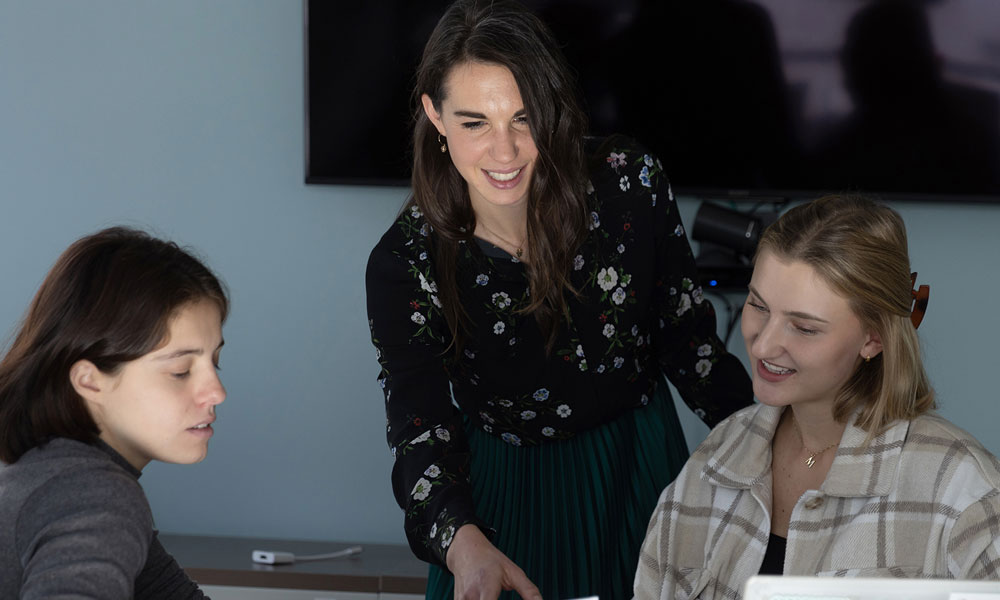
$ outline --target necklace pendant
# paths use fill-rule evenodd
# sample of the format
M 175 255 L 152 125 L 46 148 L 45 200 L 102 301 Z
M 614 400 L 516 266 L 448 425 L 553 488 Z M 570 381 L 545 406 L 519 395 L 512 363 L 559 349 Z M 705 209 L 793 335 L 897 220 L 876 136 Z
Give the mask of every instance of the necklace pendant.
M 811 469 L 814 466 L 815 462 L 815 453 L 814 455 L 810 455 L 805 461 L 806 466 Z
M 519 247 L 516 250 L 515 254 L 516 258 L 521 259 L 523 255 L 523 249 Z

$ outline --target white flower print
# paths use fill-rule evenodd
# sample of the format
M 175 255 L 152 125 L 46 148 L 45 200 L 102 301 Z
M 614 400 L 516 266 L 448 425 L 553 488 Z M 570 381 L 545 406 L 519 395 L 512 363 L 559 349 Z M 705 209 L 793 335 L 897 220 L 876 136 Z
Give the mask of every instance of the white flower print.
M 591 230 L 595 229 L 600 227 L 600 221 L 599 216 L 597 212 L 591 212 L 590 217 L 591 215 L 591 224 L 589 228 Z
M 677 290 L 675 287 L 671 287 L 669 290 L 669 295 L 673 296 L 677 294 Z
M 576 355 L 579 357 L 584 357 L 584 351 L 582 345 L 577 345 L 576 351 Z
M 635 343 L 637 347 L 641 347 L 645 342 L 644 338 L 641 336 L 637 336 L 636 339 Z
M 682 225 L 678 224 L 675 229 L 674 231 L 674 235 L 678 237 L 680 237 L 684 235 L 684 229 Z
M 614 368 L 618 369 L 622 367 L 624 362 L 623 358 L 619 356 L 615 356 L 617 357 L 614 357 L 613 362 Z
M 631 280 L 632 275 L 624 273 L 620 273 L 619 283 L 623 288 L 627 287 Z
M 615 333 L 615 328 L 613 324 L 609 323 L 604 325 L 603 332 L 604 336 L 610 339 Z
M 680 297 L 679 305 L 676 311 L 676 315 L 679 316 L 683 315 L 685 312 L 691 308 L 691 299 L 689 295 L 683 292 Z
M 432 539 L 436 536 L 437 530 L 437 524 L 433 523 L 431 529 L 429 533 L 429 538 Z
M 644 406 L 648 404 L 649 400 L 648 396 L 646 394 L 642 394 L 641 398 L 640 399 L 640 403 Z
M 540 402 L 549 399 L 549 391 L 545 388 L 540 388 L 533 393 L 533 399 Z
M 697 355 L 700 357 L 704 357 L 712 355 L 713 350 L 711 345 L 706 343 L 700 346 L 697 350 Z
M 442 307 L 441 303 L 439 299 L 436 295 L 431 295 L 431 299 L 433 304 L 438 308 Z
M 441 472 L 440 468 L 436 465 L 433 464 L 425 470 L 424 475 L 425 475 L 431 478 L 437 478 Z
M 429 224 L 428 223 L 424 223 L 419 231 L 420 235 L 426 238 L 429 234 L 431 229 Z
M 589 180 L 588 179 L 587 184 L 586 193 L 589 195 L 594 193 L 595 189 L 591 181 Z
M 424 478 L 419 478 L 411 493 L 412 497 L 416 500 L 421 501 L 427 498 L 431 489 L 431 482 Z
M 706 359 L 702 359 L 697 362 L 695 366 L 695 370 L 699 375 L 702 378 L 706 377 L 710 373 L 712 366 L 711 360 Z
M 597 367 L 596 372 L 599 373 L 603 373 L 606 369 L 605 365 L 603 364 L 601 364 Z
M 621 287 L 616 288 L 611 297 L 613 302 L 617 305 L 621 305 L 624 301 L 626 297 L 625 290 Z
M 620 255 L 621 254 L 625 252 L 625 248 L 624 244 L 619 244 L 617 247 L 617 251 Z
M 476 283 L 481 286 L 486 286 L 489 281 L 489 277 L 485 274 L 479 274 L 476 278 Z
M 422 261 L 428 260 L 427 259 L 427 253 L 428 252 L 425 251 L 421 252 L 418 258 Z
M 493 329 L 494 333 L 498 335 L 502 334 L 505 330 L 505 324 L 501 321 L 497 321 L 494 326 Z
M 586 360 L 582 360 L 579 364 L 579 369 L 582 371 L 586 371 L 588 367 L 587 366 L 587 362 Z
M 513 402 L 511 400 L 507 399 L 501 399 L 497 401 L 499 405 L 505 408 L 509 408 L 513 406 Z
M 562 418 L 566 418 L 572 414 L 572 410 L 567 404 L 562 404 L 557 407 L 556 411 L 558 416 Z
M 521 442 L 520 438 L 516 435 L 508 432 L 501 433 L 501 439 L 506 442 L 512 445 L 516 446 L 520 446 Z
M 650 204 L 654 207 L 656 206 L 657 194 L 655 193 L 651 193 L 651 198 L 652 204 Z
M 435 435 L 441 440 L 445 442 L 450 441 L 450 434 L 448 430 L 444 428 L 437 428 L 435 431 Z
M 525 410 L 520 413 L 521 418 L 526 421 L 534 419 L 538 415 L 533 411 L 529 410 Z
M 584 259 L 582 255 L 578 255 L 574 257 L 573 266 L 574 270 L 579 271 L 584 267 Z
M 437 293 L 438 289 L 435 282 L 429 282 L 422 273 L 417 272 L 420 282 L 422 290 L 429 293 Z
M 609 291 L 614 288 L 618 281 L 618 275 L 613 267 L 606 267 L 608 268 L 603 268 L 598 272 L 597 281 L 600 288 L 605 291 Z
M 638 335 L 639 331 L 639 329 L 637 325 L 633 325 L 631 329 L 631 334 L 633 337 Z
M 423 325 L 426 321 L 426 318 L 419 312 L 414 312 L 411 316 L 411 321 L 419 325 Z
M 646 166 L 652 167 L 654 163 L 653 162 L 652 157 L 648 154 L 644 154 L 643 159 L 644 162 Z
M 703 419 L 706 417 L 706 413 L 703 409 L 699 408 L 698 408 L 693 411 L 695 415 L 701 419 Z
M 695 304 L 701 304 L 703 301 L 703 291 L 701 285 L 691 291 L 692 298 Z
M 492 294 L 492 302 L 500 308 L 505 308 L 511 305 L 511 300 L 509 295 L 505 292 L 498 292 Z
M 672 187 L 668 184 L 667 191 L 668 189 L 668 198 L 670 201 L 674 201 L 674 196 L 672 191 Z M 658 160 L 658 164 L 659 166 L 659 162 Z M 661 169 L 662 171 L 662 167 L 660 167 Z
M 479 414 L 482 420 L 488 423 L 492 424 L 496 423 L 492 416 L 485 412 L 486 411 L 481 411 Z
M 627 191 L 630 187 L 629 179 L 627 175 L 622 176 L 619 182 L 619 186 L 622 191 Z
M 421 211 L 419 209 L 415 204 L 411 208 L 410 213 L 413 218 L 417 219 L 421 217 L 422 215 Z
M 411 446 L 426 441 L 430 438 L 430 431 L 424 431 L 424 432 L 412 440 L 411 441 Z
M 441 539 L 441 546 L 443 550 L 448 547 L 452 541 L 454 534 L 455 530 L 453 526 L 449 526 L 446 530 L 442 532 Z
M 541 431 L 541 433 L 547 437 L 550 437 L 554 435 L 555 431 L 552 427 L 544 427 Z
M 483 427 L 484 431 L 488 432 L 486 433 L 491 433 L 493 432 L 493 428 L 488 424 L 484 424 Z
M 514 346 L 516 343 L 517 342 L 517 338 L 515 337 L 511 337 L 508 343 L 509 343 L 510 346 Z

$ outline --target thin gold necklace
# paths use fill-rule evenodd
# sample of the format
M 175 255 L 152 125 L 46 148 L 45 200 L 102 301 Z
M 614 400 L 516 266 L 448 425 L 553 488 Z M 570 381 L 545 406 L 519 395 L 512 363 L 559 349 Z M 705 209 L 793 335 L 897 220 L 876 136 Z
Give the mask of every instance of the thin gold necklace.
M 816 457 L 839 444 L 837 442 L 833 443 L 818 451 L 814 451 L 807 447 L 804 442 L 804 439 L 795 419 L 792 415 L 792 423 L 799 437 L 803 449 L 810 453 L 806 460 L 804 461 L 807 467 L 811 469 L 814 466 Z
M 513 243 L 508 239 L 494 231 L 483 221 L 479 221 L 479 224 L 492 235 L 506 244 L 515 249 L 515 256 L 519 261 L 523 255 L 523 244 L 517 244 Z

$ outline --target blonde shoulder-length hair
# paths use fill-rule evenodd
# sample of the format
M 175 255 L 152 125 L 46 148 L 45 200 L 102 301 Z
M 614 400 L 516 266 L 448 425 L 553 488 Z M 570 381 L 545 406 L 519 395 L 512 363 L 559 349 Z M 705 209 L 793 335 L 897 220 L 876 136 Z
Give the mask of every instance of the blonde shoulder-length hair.
M 918 338 L 910 317 L 913 297 L 906 233 L 902 218 L 891 208 L 858 195 L 830 195 L 790 209 L 763 233 L 758 246 L 757 255 L 766 250 L 785 260 L 801 261 L 811 266 L 827 284 L 847 300 L 864 327 L 880 336 L 884 350 L 868 362 L 862 362 L 839 393 L 834 406 L 834 417 L 843 423 L 857 410 L 861 410 L 855 423 L 874 438 L 896 420 L 914 418 L 936 407 L 934 395 L 922 363 Z

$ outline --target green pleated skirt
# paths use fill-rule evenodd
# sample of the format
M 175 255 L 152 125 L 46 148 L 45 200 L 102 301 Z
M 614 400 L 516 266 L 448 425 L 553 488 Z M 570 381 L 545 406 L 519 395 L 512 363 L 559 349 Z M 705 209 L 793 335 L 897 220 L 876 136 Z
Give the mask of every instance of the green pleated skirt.
M 630 412 L 609 423 L 566 440 L 530 447 L 516 447 L 466 424 L 471 452 L 471 476 L 477 515 L 497 530 L 492 542 L 526 573 L 540 590 L 545 600 L 561 600 L 597 595 L 603 600 L 630 599 L 639 553 L 652 511 L 663 488 L 674 479 L 689 455 L 677 414 L 666 385 L 660 385 L 649 405 Z M 426 596 L 428 600 L 452 600 L 454 579 L 448 570 L 431 565 Z M 512 599 L 518 596 L 506 591 L 500 598 Z

